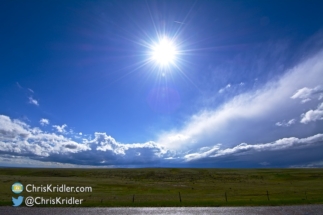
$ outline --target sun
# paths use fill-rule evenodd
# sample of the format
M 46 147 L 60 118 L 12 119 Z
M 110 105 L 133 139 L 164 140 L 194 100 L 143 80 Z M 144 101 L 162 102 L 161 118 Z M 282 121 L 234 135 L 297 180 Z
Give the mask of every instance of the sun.
M 151 47 L 151 60 L 156 62 L 160 67 L 168 66 L 171 64 L 175 64 L 176 59 L 177 55 L 177 49 L 173 41 L 169 40 L 167 37 L 163 37 L 155 44 Z

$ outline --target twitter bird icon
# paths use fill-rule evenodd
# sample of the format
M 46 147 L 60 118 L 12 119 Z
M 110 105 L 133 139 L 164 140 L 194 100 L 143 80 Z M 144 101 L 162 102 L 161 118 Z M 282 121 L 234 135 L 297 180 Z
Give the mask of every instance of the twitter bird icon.
M 13 206 L 16 206 L 14 207 L 19 206 L 22 204 L 23 200 L 24 197 L 22 196 L 18 196 L 18 198 L 17 199 L 13 197 L 12 198 Z

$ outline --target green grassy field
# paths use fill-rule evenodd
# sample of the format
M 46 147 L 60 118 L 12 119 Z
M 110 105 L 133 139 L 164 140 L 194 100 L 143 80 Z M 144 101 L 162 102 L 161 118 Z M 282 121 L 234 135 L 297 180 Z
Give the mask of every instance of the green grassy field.
M 93 190 L 91 193 L 29 193 L 24 190 L 20 195 L 25 196 L 59 197 L 72 197 L 84 199 L 81 206 L 129 206 L 133 207 L 140 206 L 246 206 L 312 204 L 323 203 L 323 169 L 177 169 L 151 168 L 143 169 L 36 169 L 0 168 L 0 205 L 12 205 L 11 196 L 18 197 L 11 190 L 11 185 L 15 182 L 20 182 L 25 186 L 32 183 L 36 186 L 49 184 L 58 185 L 65 184 L 69 186 L 91 186 Z M 65 205 L 49 205 L 52 206 L 67 206 Z

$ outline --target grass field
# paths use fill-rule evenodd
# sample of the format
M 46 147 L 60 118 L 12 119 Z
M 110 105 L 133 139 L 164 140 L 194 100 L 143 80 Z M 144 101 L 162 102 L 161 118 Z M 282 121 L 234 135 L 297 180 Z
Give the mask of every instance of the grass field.
M 311 204 L 323 203 L 323 169 L 175 169 L 153 168 L 141 169 L 36 169 L 0 168 L 0 205 L 12 205 L 11 198 L 20 195 L 25 197 L 29 196 L 56 197 L 72 197 L 84 199 L 81 206 L 161 206 L 239 206 L 280 205 Z M 54 186 L 64 184 L 68 186 L 91 186 L 93 190 L 89 193 L 29 193 L 24 190 L 21 194 L 14 194 L 11 190 L 11 185 L 15 182 L 20 182 L 25 186 L 32 183 L 36 186 L 51 184 Z M 65 205 L 46 205 L 50 206 L 67 206 Z

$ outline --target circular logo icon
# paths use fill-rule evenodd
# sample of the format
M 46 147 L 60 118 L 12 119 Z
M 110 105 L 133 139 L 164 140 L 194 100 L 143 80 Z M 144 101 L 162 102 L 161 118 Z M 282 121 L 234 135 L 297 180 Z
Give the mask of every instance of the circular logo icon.
M 17 182 L 13 184 L 12 187 L 12 192 L 18 194 L 22 192 L 23 190 L 23 185 L 21 183 Z

